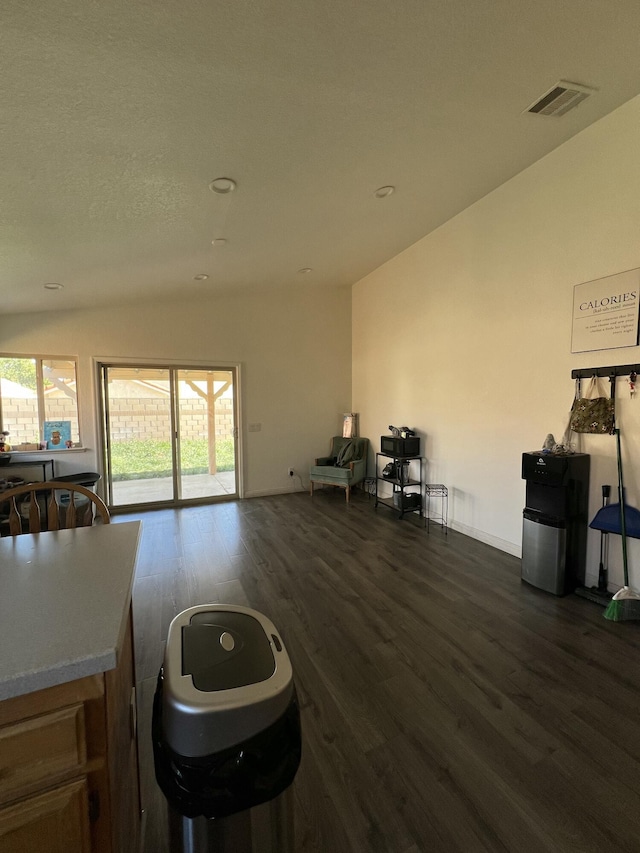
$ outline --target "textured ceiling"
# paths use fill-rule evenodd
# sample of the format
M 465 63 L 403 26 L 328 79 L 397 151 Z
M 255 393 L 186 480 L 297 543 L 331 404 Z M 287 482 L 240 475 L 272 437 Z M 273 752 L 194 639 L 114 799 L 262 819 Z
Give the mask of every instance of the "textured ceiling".
M 0 6 L 0 42 L 2 61 L 0 159 L 0 311 L 6 313 L 291 286 L 349 285 L 640 91 L 638 68 L 639 0 L 330 0 L 212 1 L 194 0 L 4 0 Z M 598 92 L 563 118 L 534 117 L 522 111 L 561 78 L 592 87 Z M 236 192 L 216 197 L 207 186 L 219 175 L 236 179 Z M 374 189 L 391 183 L 397 192 L 382 201 L 374 198 Z M 62 282 L 63 291 L 43 291 L 44 282 Z M 223 247 L 211 246 L 215 237 L 228 239 Z

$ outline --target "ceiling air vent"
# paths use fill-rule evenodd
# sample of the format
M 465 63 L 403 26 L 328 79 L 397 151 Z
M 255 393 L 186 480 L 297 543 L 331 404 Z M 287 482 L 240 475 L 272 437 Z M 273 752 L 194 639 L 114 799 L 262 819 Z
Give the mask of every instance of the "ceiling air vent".
M 560 81 L 529 107 L 525 112 L 548 116 L 562 116 L 592 94 L 594 90 L 580 85 L 564 81 Z

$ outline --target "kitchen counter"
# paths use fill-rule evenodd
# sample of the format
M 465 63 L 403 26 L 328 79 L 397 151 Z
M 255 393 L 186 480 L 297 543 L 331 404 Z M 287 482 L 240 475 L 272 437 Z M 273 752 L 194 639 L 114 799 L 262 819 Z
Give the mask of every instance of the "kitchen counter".
M 76 851 L 82 853 L 138 853 L 141 821 L 137 751 L 136 700 L 131 611 L 131 594 L 141 523 L 136 521 L 0 538 L 0 743 L 0 847 L 3 853 Z
M 128 619 L 141 521 L 133 521 L 61 531 L 0 538 L 0 699 L 7 699 L 114 669 Z

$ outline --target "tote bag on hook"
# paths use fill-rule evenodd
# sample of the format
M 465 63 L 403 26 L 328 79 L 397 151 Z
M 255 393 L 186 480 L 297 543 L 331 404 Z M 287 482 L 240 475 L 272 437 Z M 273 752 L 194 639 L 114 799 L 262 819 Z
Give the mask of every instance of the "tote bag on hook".
M 572 406 L 570 420 L 570 429 L 576 433 L 599 434 L 613 434 L 615 426 L 615 398 L 602 393 L 601 383 L 599 377 L 593 376 L 583 398 L 576 395 Z

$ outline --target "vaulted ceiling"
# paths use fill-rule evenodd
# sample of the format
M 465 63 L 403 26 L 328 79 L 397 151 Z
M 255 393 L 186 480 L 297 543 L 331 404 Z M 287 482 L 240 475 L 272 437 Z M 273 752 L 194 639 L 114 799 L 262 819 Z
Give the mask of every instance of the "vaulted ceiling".
M 0 312 L 36 311 L 148 299 L 185 298 L 279 287 L 348 286 L 639 92 L 638 64 L 640 5 L 637 0 L 344 0 L 56 0 L 3 0 L 0 11 L 2 61 L 0 159 Z M 596 90 L 562 118 L 527 114 L 527 107 L 561 79 Z M 210 183 L 221 176 L 237 182 L 233 193 L 212 193 Z M 377 199 L 376 189 L 392 185 L 394 193 Z M 63 284 L 62 290 L 43 289 L 45 283 Z

